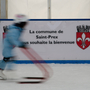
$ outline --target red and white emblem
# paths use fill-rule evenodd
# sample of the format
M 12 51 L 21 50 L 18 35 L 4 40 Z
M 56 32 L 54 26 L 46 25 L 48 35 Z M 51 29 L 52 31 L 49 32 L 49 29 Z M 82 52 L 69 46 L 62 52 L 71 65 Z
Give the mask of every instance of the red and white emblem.
M 84 50 L 85 49 L 88 47 L 89 47 L 90 43 L 90 32 L 77 32 L 76 35 L 76 40 L 77 44 L 80 48 Z

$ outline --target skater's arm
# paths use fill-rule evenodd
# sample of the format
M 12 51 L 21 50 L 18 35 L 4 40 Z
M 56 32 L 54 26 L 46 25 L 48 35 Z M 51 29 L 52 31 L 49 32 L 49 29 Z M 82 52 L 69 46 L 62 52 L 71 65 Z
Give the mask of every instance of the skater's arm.
M 12 29 L 14 30 L 10 30 L 9 33 L 8 38 L 11 43 L 15 46 L 19 47 L 23 45 L 23 43 L 19 40 L 20 34 L 19 30 L 17 29 Z

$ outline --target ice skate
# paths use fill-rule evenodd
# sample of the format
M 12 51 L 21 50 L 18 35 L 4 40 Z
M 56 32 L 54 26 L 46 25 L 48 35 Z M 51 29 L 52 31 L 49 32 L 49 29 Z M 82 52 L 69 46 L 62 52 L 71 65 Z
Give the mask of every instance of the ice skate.
M 4 74 L 2 69 L 0 69 L 0 76 L 1 80 L 6 80 L 7 78 Z

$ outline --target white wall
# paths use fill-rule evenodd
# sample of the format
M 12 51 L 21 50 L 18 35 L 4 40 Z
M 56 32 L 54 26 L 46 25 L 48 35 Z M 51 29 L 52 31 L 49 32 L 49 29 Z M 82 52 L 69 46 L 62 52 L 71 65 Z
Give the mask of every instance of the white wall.
M 90 18 L 90 0 L 52 0 L 52 18 Z
M 0 0 L 0 5 L 1 3 L 0 8 L 0 15 L 1 13 L 0 17 L 1 19 L 5 19 L 6 17 L 6 4 L 5 0 Z
M 34 18 L 32 19 L 39 18 L 47 18 L 47 0 L 8 0 L 8 18 L 14 18 L 15 14 L 20 13 L 22 13 L 28 15 L 29 18 Z
M 58 19 L 63 18 L 90 18 L 90 0 L 51 0 L 51 9 L 52 7 L 51 12 L 51 18 L 60 18 Z M 8 18 L 14 18 L 15 14 L 20 13 L 21 13 L 25 14 L 29 16 L 29 18 L 37 19 L 41 19 L 48 18 L 48 16 L 47 11 L 48 13 L 47 6 L 48 6 L 47 1 L 49 0 L 8 0 Z

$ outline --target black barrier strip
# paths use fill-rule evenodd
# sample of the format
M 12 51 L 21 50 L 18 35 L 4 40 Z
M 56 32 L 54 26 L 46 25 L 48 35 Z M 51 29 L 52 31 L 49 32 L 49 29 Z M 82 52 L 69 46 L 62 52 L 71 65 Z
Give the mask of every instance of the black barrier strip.
M 26 82 L 18 82 L 18 84 L 38 84 L 43 82 L 41 81 L 30 81 Z
M 43 77 L 22 77 L 25 79 L 46 79 Z
M 90 19 L 29 19 L 29 21 L 90 21 Z M 13 21 L 15 19 L 0 19 L 0 21 Z
M 39 80 L 39 81 L 19 81 L 19 82 L 17 82 L 18 84 L 39 84 L 39 83 L 43 83 L 47 79 L 43 77 L 23 77 L 23 79 L 33 79 L 34 80 L 36 79 L 36 80 Z M 40 79 L 40 80 L 39 79 Z
M 55 64 L 90 64 L 90 60 L 45 60 L 44 59 L 45 63 L 50 64 L 54 63 Z M 33 64 L 33 62 L 29 60 L 18 60 L 13 63 L 17 64 Z M 40 60 L 39 61 L 40 63 L 44 63 Z

